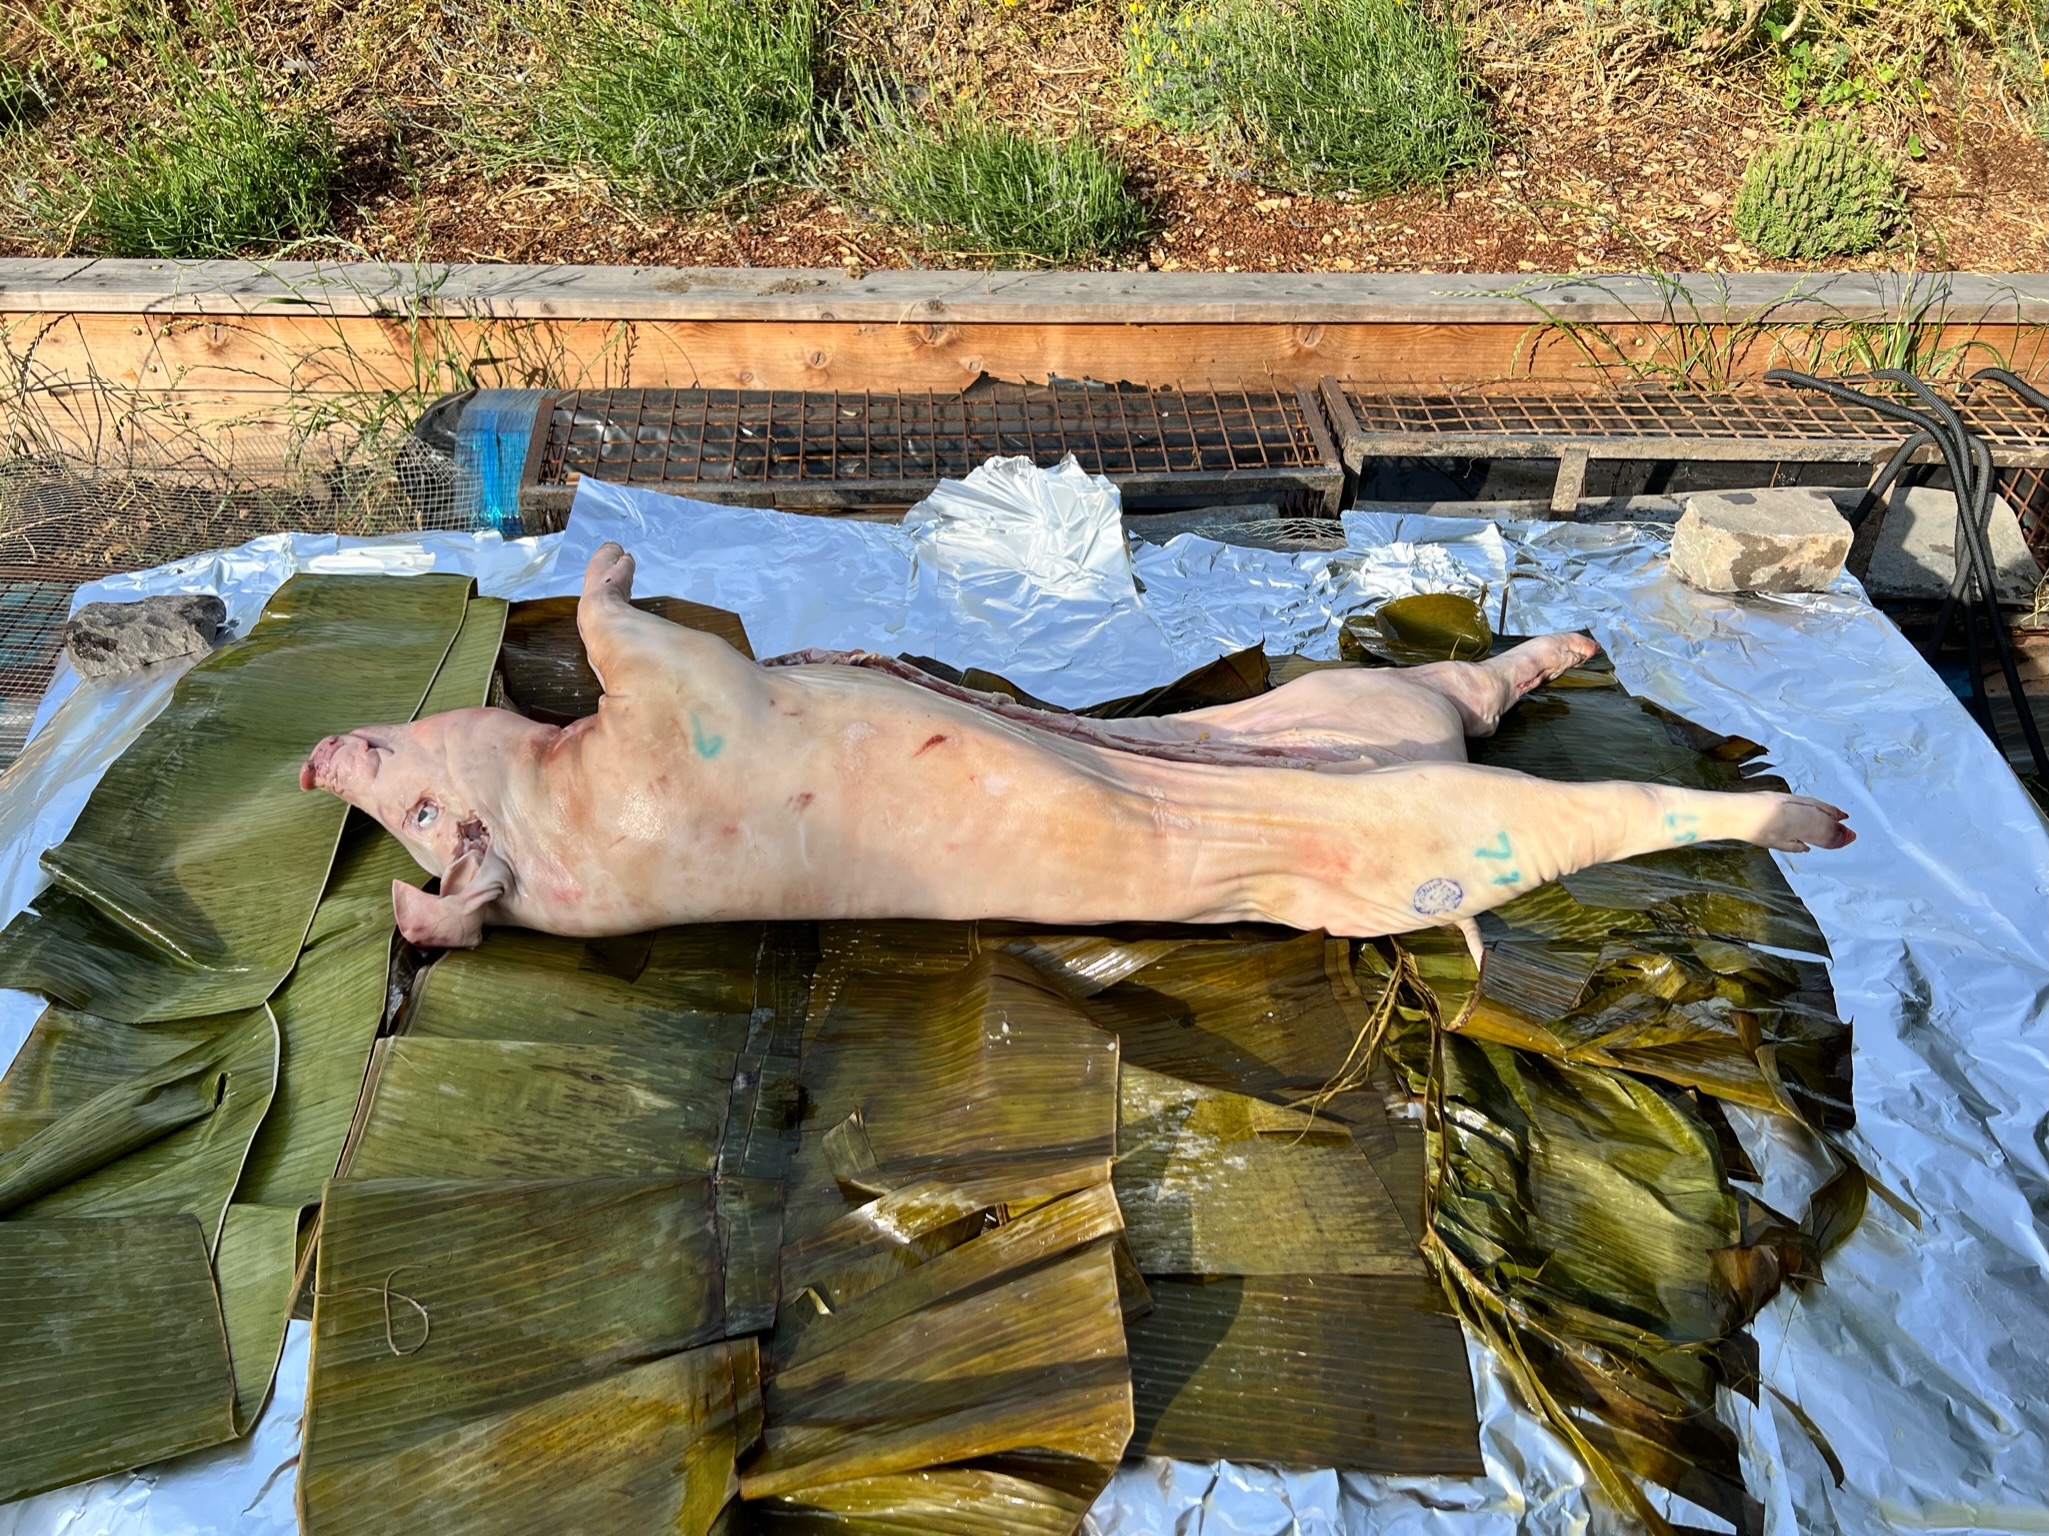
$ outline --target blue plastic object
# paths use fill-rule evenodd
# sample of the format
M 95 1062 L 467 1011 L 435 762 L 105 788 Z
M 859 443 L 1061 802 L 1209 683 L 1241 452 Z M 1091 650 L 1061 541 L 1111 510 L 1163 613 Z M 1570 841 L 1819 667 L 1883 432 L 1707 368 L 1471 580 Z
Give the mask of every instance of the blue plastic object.
M 478 391 L 464 409 L 455 430 L 454 462 L 456 467 L 458 504 L 467 508 L 472 528 L 494 529 L 510 537 L 523 532 L 518 493 L 523 472 L 545 403 L 551 398 L 547 391 L 528 389 L 487 389 Z

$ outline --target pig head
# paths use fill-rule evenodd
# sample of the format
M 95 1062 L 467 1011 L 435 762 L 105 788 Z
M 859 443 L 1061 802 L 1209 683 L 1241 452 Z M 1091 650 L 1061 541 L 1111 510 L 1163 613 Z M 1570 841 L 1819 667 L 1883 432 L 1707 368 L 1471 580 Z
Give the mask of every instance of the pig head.
M 480 941 L 489 908 L 507 899 L 515 886 L 503 815 L 509 771 L 552 729 L 498 708 L 456 710 L 400 725 L 369 725 L 321 740 L 300 770 L 301 789 L 329 791 L 371 816 L 402 842 L 417 863 L 441 882 L 438 896 L 395 880 L 392 894 L 398 927 L 409 941 L 427 947 L 469 947 Z

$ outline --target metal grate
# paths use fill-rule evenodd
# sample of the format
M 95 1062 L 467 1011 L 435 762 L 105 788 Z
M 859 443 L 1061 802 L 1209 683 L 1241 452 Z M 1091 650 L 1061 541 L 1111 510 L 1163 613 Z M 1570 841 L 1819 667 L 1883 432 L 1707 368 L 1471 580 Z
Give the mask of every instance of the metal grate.
M 1323 387 L 1348 467 L 1356 471 L 1367 457 L 1413 456 L 1554 458 L 1569 444 L 1597 458 L 1762 459 L 1819 462 L 1858 462 L 1877 457 L 1909 435 L 1909 428 L 1865 410 L 1791 388 L 1762 387 L 1719 394 L 1647 388 L 1592 395 L 1540 390 L 1477 393 L 1389 394 L 1356 392 L 1329 378 Z M 1967 387 L 1949 397 L 2003 465 L 2049 466 L 2049 421 L 1999 387 Z
M 586 392 L 558 397 L 539 465 L 540 483 L 563 483 L 571 474 L 684 491 L 716 500 L 801 507 L 848 507 L 918 500 L 942 478 L 962 476 L 991 456 L 1021 455 L 1049 467 L 1071 452 L 1085 469 L 1116 480 L 1129 503 L 1156 504 L 1309 491 L 1327 512 L 1336 512 L 1343 471 L 1314 389 L 1171 391 L 1063 385 L 1043 388 L 1004 386 L 962 393 L 661 390 Z

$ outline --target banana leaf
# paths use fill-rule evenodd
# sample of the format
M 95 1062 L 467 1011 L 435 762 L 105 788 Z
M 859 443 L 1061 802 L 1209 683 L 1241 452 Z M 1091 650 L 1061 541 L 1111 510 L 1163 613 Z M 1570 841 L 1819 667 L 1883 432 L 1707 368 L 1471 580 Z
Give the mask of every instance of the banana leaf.
M 304 1530 L 322 1536 L 416 1536 L 556 1536 L 565 1532 L 664 1532 L 674 1536 L 706 1536 L 736 1494 L 735 1457 L 759 1437 L 760 1397 L 754 1340 L 712 1343 L 630 1367 L 564 1391 L 496 1411 L 373 1456 L 327 1467 L 304 1501 Z
M 367 1468 L 422 1446 L 472 1427 L 484 1437 L 518 1425 L 507 1416 L 605 1381 L 628 1369 L 723 1337 L 718 1241 L 708 1180 L 607 1178 L 520 1183 L 443 1180 L 339 1180 L 330 1185 L 322 1214 L 300 1497 L 309 1530 L 349 1520 Z M 444 1489 L 439 1475 L 424 1468 L 412 1496 L 493 1498 L 491 1486 Z M 450 1475 L 476 1477 L 483 1466 L 459 1455 L 446 1468 Z M 587 1418 L 588 1404 L 564 1402 L 556 1409 L 567 1423 Z M 631 1392 L 608 1400 L 637 1415 Z
M 1481 608 L 1473 599 L 1454 593 L 1426 593 L 1390 600 L 1379 605 L 1370 615 L 1346 619 L 1340 629 L 1340 654 L 1347 659 L 1385 659 L 1402 665 L 1451 660 L 1476 661 L 1487 656 L 1494 646 L 1494 634 Z
M 737 1057 L 731 1049 L 657 1048 L 399 1036 L 377 1042 L 362 1124 L 345 1161 L 347 1179 L 438 1178 L 529 1180 L 614 1173 L 647 1176 L 711 1173 L 723 1134 Z
M 1426 1275 L 1416 1241 L 1370 1161 L 1336 1121 L 1164 1076 L 1127 1063 L 1123 1068 L 1115 1191 L 1125 1215 L 1132 1255 L 1144 1275 Z
M 560 726 L 596 713 L 602 692 L 576 627 L 576 597 L 561 597 L 512 603 L 504 625 L 504 641 L 500 659 L 507 698 L 523 715 Z M 634 600 L 635 607 L 691 629 L 717 635 L 750 659 L 755 657 L 741 620 L 731 612 L 675 598 L 658 597 Z
M 0 984 L 43 993 L 75 1007 L 127 1022 L 183 1018 L 250 1008 L 270 997 L 298 957 L 333 858 L 348 806 L 333 796 L 300 792 L 296 772 L 321 737 L 369 722 L 410 719 L 436 676 L 465 617 L 468 579 L 430 574 L 406 579 L 300 575 L 282 586 L 248 636 L 216 651 L 181 678 L 166 709 L 107 771 L 66 840 L 42 856 L 56 889 L 0 932 Z
M 802 1065 L 813 1125 L 821 1132 L 860 1110 L 879 1167 L 898 1183 L 929 1174 L 959 1179 L 970 1171 L 1079 1163 L 1096 1168 L 1105 1180 L 1116 1145 L 1118 1044 L 1018 957 L 987 951 L 964 968 L 946 975 L 848 974 L 816 986 L 822 1000 L 807 1031 Z
M 1481 1474 L 1475 1410 L 1463 1336 L 1435 1283 L 1425 1277 L 1271 1276 L 1208 1279 L 1149 1278 L 1154 1310 L 1128 1327 L 1136 1424 L 1129 1452 L 1204 1460 L 1225 1458 L 1280 1467 L 1465 1477 Z
M 748 1529 L 800 1536 L 846 1531 L 928 1533 L 932 1536 L 1067 1536 L 1081 1528 L 1092 1499 L 988 1468 L 947 1467 L 841 1482 L 746 1507 Z
M 296 1205 L 270 1206 L 237 1203 L 229 1205 L 215 1256 L 215 1273 L 234 1377 L 234 1432 L 244 1434 L 254 1423 L 269 1393 L 282 1350 L 296 1287 L 300 1210 Z
M 1091 997 L 1086 1004 L 1091 1019 L 1119 1036 L 1126 1061 L 1203 1086 L 1285 1100 L 1307 1099 L 1341 1083 L 1348 1067 L 1364 1062 L 1358 1046 L 1371 1025 L 1371 1011 L 1354 980 L 1348 946 L 1317 932 L 1256 941 L 1235 937 L 1193 941 Z
M 451 1038 L 487 1038 L 625 1045 L 684 1039 L 739 1048 L 757 997 L 759 967 L 774 953 L 784 931 L 756 923 L 670 929 L 643 936 L 644 948 L 617 941 L 581 941 L 511 929 L 491 929 L 478 949 L 446 953 L 419 977 L 407 1027 L 410 1033 Z
M 932 658 L 908 654 L 901 659 L 942 680 L 980 692 L 998 694 L 1033 709 L 1103 719 L 1165 715 L 1236 702 L 1265 693 L 1272 687 L 1268 660 L 1262 645 L 1221 657 L 1155 689 L 1070 710 L 1031 695 L 1001 675 L 981 668 L 956 669 Z
M 281 1051 L 277 1094 L 251 1149 L 236 1199 L 266 1206 L 303 1206 L 318 1203 L 324 1181 L 335 1171 L 354 1116 L 373 1045 L 386 1009 L 395 933 L 391 892 L 394 879 L 422 885 L 427 877 L 399 842 L 360 813 L 350 818 L 335 866 L 297 965 L 270 1005 L 278 1023 Z
M 91 1078 L 124 1043 L 136 1048 L 139 1061 L 164 1047 L 157 1033 L 47 1011 L 37 1027 L 46 1037 L 24 1048 L 22 1064 L 30 1069 L 20 1089 L 33 1115 L 49 1117 L 43 1128 L 7 1153 L 27 1181 L 20 1188 L 42 1191 L 12 1207 L 10 1219 L 189 1214 L 199 1221 L 209 1250 L 216 1242 L 254 1136 L 274 1096 L 278 1055 L 276 1026 L 267 1007 L 209 1021 L 187 1021 L 175 1030 L 181 1041 L 198 1037 L 186 1052 L 162 1065 L 145 1066 L 123 1087 L 91 1093 Z M 137 1117 L 111 1112 L 162 1085 L 168 1077 L 174 1099 L 199 1089 L 210 1102 L 206 1112 L 139 1144 L 131 1140 Z M 87 1053 L 90 1071 L 76 1074 L 64 1043 L 91 1031 L 101 1036 Z M 62 1166 L 66 1177 L 54 1187 L 20 1166 L 40 1161 L 45 1175 Z
M 0 1504 L 38 1491 L 130 1468 L 228 1439 L 234 1434 L 235 1386 L 204 1231 L 191 1214 L 0 1222 L 0 1403 L 7 1405 L 8 1428 L 0 1437 Z
M 480 707 L 488 702 L 504 636 L 509 604 L 501 598 L 472 595 L 465 606 L 461 625 L 415 715 L 423 717 L 452 710 Z
M 1070 1509 L 1102 1488 L 1130 1437 L 1130 1387 L 1114 1258 L 1116 1206 L 1100 1187 L 1043 1206 L 955 1247 L 810 1322 L 787 1348 L 765 1390 L 763 1450 L 742 1468 L 742 1496 L 823 1512 L 834 1485 L 967 1465 L 1004 1472 L 1046 1491 L 1033 1501 Z

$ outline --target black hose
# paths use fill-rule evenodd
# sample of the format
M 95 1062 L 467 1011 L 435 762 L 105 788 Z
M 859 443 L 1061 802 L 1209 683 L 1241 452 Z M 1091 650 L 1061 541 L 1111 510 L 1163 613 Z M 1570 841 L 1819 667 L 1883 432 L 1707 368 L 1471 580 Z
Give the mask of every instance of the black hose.
M 1927 413 L 1829 381 L 1782 368 L 1766 372 L 1765 381 L 1810 389 L 1923 431 L 1940 447 L 1951 476 L 1958 507 L 1957 570 L 1938 616 L 1936 635 L 1927 652 L 1931 662 L 1946 637 L 1949 623 L 1963 594 L 1975 586 L 2035 771 L 2049 779 L 2049 756 L 2021 687 L 2009 636 L 1998 608 L 1996 583 L 1986 530 L 1990 520 L 1993 467 L 1989 450 L 1964 424 L 1957 412 L 1917 378 L 1900 370 L 1881 370 L 1876 376 L 1902 384 L 1932 409 Z M 1963 624 L 1975 714 L 1994 743 L 2002 748 L 1978 658 L 1976 629 L 1967 616 Z
M 1917 430 L 1896 449 L 1877 476 L 1865 489 L 1859 501 L 1846 518 L 1853 530 L 1859 528 L 1867 515 L 1883 499 L 1919 449 L 1933 444 L 1933 435 L 1925 430 Z
M 1988 367 L 1978 371 L 1971 376 L 1973 382 L 1990 379 L 2003 385 L 2026 403 L 2043 412 L 2049 413 L 2049 396 L 2004 368 Z

